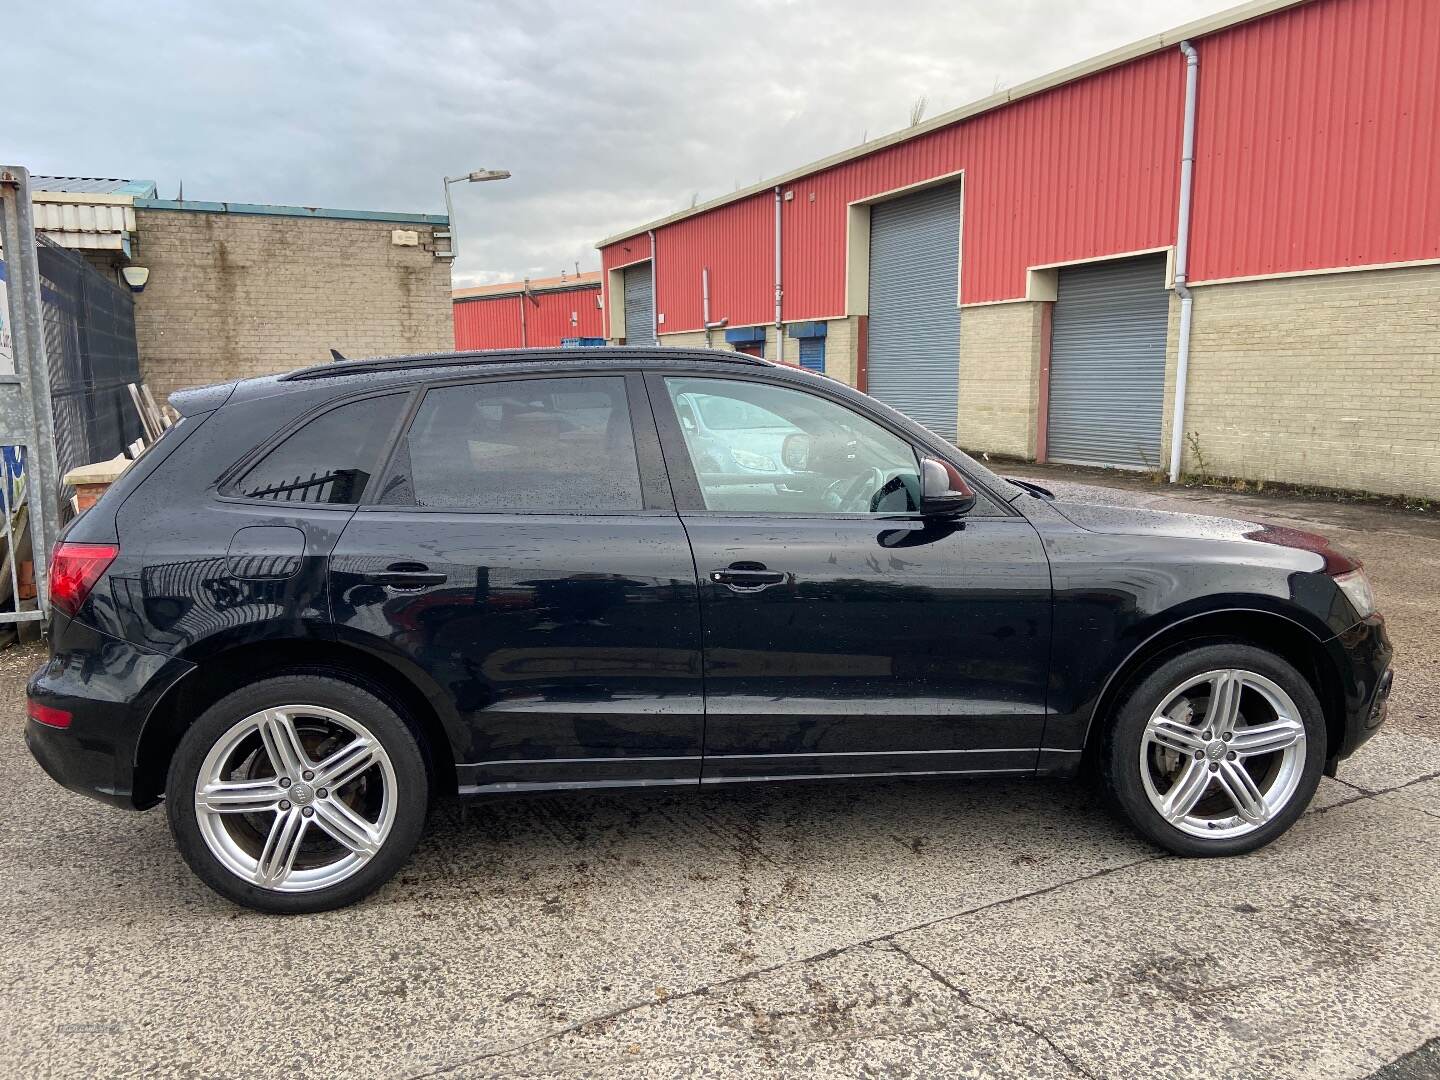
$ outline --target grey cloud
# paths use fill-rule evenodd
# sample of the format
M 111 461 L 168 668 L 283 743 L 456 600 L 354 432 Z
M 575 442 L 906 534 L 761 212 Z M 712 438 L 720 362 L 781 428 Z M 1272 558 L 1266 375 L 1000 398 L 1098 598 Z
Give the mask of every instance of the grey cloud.
M 601 237 L 731 190 L 904 126 L 911 103 L 924 94 L 934 114 L 1227 5 L 1216 0 L 958 0 L 879 4 L 845 0 L 715 0 L 704 4 L 610 3 L 285 3 L 272 0 L 225 6 L 172 2 L 127 7 L 87 2 L 26 6 L 7 15 L 7 30 L 27 42 L 13 86 L 28 87 L 24 108 L 6 116 L 6 156 L 39 172 L 154 178 L 169 198 L 183 178 L 187 198 L 433 212 L 444 208 L 439 177 L 481 167 L 510 168 L 513 180 L 453 189 L 462 253 L 455 269 L 457 285 L 598 266 L 593 244 Z

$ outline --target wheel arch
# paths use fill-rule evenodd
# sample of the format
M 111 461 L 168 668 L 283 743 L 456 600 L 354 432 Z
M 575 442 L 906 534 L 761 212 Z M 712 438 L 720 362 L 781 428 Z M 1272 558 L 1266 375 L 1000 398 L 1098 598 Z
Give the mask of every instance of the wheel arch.
M 298 672 L 336 675 L 365 688 L 394 708 L 415 729 L 433 789 L 438 793 L 453 793 L 456 787 L 455 749 L 446 724 L 416 680 L 382 654 L 350 643 L 314 638 L 250 641 L 211 651 L 195 661 L 195 668 L 165 691 L 148 714 L 136 749 L 132 800 L 138 808 L 150 808 L 162 798 L 169 764 L 183 734 L 200 714 L 231 691 L 257 679 Z
M 1205 642 L 1239 642 L 1268 650 L 1289 662 L 1314 689 L 1325 717 L 1328 751 L 1332 754 L 1342 743 L 1345 727 L 1344 687 L 1336 663 L 1323 641 L 1300 621 L 1270 610 L 1254 608 L 1228 608 L 1193 614 L 1162 627 L 1134 649 L 1108 677 L 1087 722 L 1084 744 L 1084 761 L 1090 766 L 1116 706 L 1141 672 L 1159 658 Z

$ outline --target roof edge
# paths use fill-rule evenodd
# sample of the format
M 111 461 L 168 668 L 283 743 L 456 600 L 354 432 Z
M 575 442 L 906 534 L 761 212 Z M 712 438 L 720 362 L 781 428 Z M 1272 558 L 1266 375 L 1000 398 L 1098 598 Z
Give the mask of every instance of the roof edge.
M 59 192 L 31 189 L 31 202 L 38 203 L 121 206 L 133 206 L 137 200 L 137 196 L 126 194 Z
M 531 284 L 528 288 L 518 283 L 511 287 L 482 286 L 456 289 L 452 289 L 452 301 L 456 302 L 518 296 L 527 293 L 544 293 L 589 290 L 597 290 L 601 288 L 601 281 L 598 275 L 590 280 L 572 280 L 561 284 L 539 285 Z
M 1303 5 L 1312 0 L 1252 0 L 1155 35 L 1148 36 L 1091 58 L 1028 81 L 1016 87 L 938 115 L 929 120 L 823 158 L 736 191 L 605 238 L 595 245 L 599 250 L 638 235 L 768 191 L 780 186 L 927 134 L 981 114 L 1179 44 L 1183 40 L 1207 35 L 1292 7 Z
M 448 216 L 441 214 L 431 214 L 333 209 L 318 207 L 185 200 L 181 201 L 149 198 L 136 198 L 133 205 L 138 209 L 222 213 L 242 215 L 370 221 L 412 224 L 448 225 Z

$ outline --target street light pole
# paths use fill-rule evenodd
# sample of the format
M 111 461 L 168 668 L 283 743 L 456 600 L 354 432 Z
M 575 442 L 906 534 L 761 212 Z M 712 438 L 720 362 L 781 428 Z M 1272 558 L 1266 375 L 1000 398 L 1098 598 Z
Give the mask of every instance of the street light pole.
M 458 256 L 457 233 L 450 190 L 452 184 L 462 182 L 472 183 L 503 180 L 512 176 L 508 170 L 479 169 L 469 173 L 451 177 L 444 177 L 444 189 L 448 226 L 450 237 L 450 254 L 452 261 Z

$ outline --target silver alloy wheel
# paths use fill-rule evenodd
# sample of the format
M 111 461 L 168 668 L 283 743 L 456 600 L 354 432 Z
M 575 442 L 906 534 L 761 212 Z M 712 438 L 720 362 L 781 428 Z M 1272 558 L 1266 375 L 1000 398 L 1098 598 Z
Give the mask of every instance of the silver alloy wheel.
M 196 821 L 209 850 L 231 873 L 259 887 L 280 892 L 309 892 L 329 887 L 352 876 L 371 860 L 385 842 L 396 819 L 396 775 L 391 760 L 377 738 L 358 722 L 337 710 L 311 705 L 283 705 L 252 714 L 232 726 L 212 747 L 201 766 L 195 788 Z
M 1300 784 L 1306 757 L 1306 733 L 1297 705 L 1278 684 L 1255 672 L 1239 669 L 1209 671 L 1186 680 L 1166 695 L 1147 723 L 1141 740 L 1139 764 L 1143 786 L 1153 806 L 1170 825 L 1187 834 L 1205 838 L 1229 838 L 1247 834 L 1265 825 L 1284 809 Z

